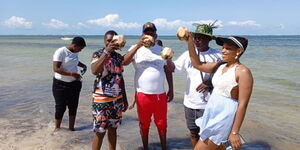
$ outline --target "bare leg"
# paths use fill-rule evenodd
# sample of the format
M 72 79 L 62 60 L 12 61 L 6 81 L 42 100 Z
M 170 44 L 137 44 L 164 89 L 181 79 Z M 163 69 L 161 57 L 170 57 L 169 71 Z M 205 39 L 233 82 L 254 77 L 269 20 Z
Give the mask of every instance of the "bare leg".
M 167 150 L 166 139 L 166 135 L 159 135 L 160 139 L 161 146 L 162 150 Z
M 116 132 L 117 128 L 113 128 L 111 127 L 109 128 L 108 129 L 108 138 L 109 146 L 109 150 L 116 150 L 117 136 L 117 130 Z
M 143 144 L 143 146 L 144 150 L 148 150 L 149 149 L 148 146 L 148 135 L 144 136 L 141 135 L 142 140 Z
M 74 127 L 76 116 L 69 116 L 69 130 L 74 131 L 75 131 Z
M 197 133 L 195 134 L 196 133 L 191 133 L 190 137 L 191 136 L 192 149 L 194 149 L 199 139 L 199 135 Z
M 102 142 L 105 135 L 105 131 L 104 133 L 98 133 L 98 132 L 94 135 L 92 145 L 92 150 L 100 150 L 101 148 Z
M 207 139 L 204 141 L 204 142 L 200 140 L 198 141 L 194 149 L 195 150 L 216 150 L 219 146 L 213 143 L 211 140 Z
M 56 119 L 55 120 L 55 127 L 54 131 L 55 131 L 59 129 L 60 129 L 60 127 L 62 120 Z

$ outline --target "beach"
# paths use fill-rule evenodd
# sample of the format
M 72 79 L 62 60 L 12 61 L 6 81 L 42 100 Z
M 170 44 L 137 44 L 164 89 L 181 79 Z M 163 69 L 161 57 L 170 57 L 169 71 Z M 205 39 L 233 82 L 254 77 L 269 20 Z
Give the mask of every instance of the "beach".
M 0 64 L 1 72 L 0 77 L 1 81 L 0 86 L 0 150 L 62 150 L 67 149 L 74 150 L 91 149 L 91 141 L 94 134 L 92 130 L 91 95 L 94 77 L 90 70 L 90 62 L 92 53 L 103 45 L 103 36 L 83 36 L 86 40 L 87 46 L 79 55 L 80 61 L 88 66 L 88 70 L 83 77 L 82 86 L 74 133 L 68 130 L 68 114 L 66 110 L 60 131 L 54 132 L 54 99 L 52 95 L 52 82 L 53 78 L 52 63 L 52 57 L 55 50 L 70 43 L 61 39 L 62 36 L 48 36 L 0 36 Z M 241 149 L 256 150 L 269 150 L 300 149 L 300 98 L 299 94 L 300 88 L 300 36 L 245 36 L 250 39 L 249 46 L 240 61 L 247 65 L 252 71 L 254 78 L 254 88 L 244 121 L 240 132 L 247 142 Z M 187 150 L 191 149 L 188 130 L 185 123 L 183 103 L 183 97 L 185 89 L 185 73 L 174 73 L 174 100 L 168 104 L 168 148 L 174 150 Z M 137 114 L 135 108 L 124 113 L 122 125 L 118 129 L 118 149 L 127 150 L 142 149 L 142 143 L 140 138 Z M 165 46 L 175 49 L 174 59 L 178 58 L 186 49 L 186 44 L 173 36 L 159 36 Z M 131 105 L 133 94 L 133 68 L 131 64 L 123 69 L 128 99 Z M 152 121 L 149 139 L 150 149 L 160 149 L 159 140 L 155 126 Z M 137 42 L 139 36 L 125 36 L 127 43 L 120 53 L 125 54 L 130 46 Z M 107 149 L 107 138 L 104 138 L 102 149 Z M 212 40 L 210 46 L 217 49 L 221 49 Z

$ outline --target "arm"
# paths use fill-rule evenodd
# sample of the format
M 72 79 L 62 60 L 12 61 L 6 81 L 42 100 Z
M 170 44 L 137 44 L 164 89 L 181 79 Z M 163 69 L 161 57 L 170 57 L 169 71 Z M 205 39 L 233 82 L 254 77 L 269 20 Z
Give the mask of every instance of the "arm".
M 172 71 L 171 71 L 166 68 L 168 68 L 167 64 L 164 68 L 165 72 L 168 85 L 169 89 L 168 94 L 167 92 L 167 96 L 168 102 L 172 101 L 174 96 L 173 85 L 173 80 Z M 168 60 L 166 61 L 170 61 L 172 60 Z
M 108 53 L 103 52 L 100 56 L 101 57 L 97 58 L 99 56 L 96 56 L 95 52 L 92 57 L 92 60 L 93 61 L 93 59 L 98 59 L 94 62 L 93 63 L 92 61 L 91 68 L 91 70 L 94 75 L 98 75 L 98 74 L 103 72 L 104 68 L 104 62 L 107 57 L 108 57 Z
M 98 75 L 98 74 L 103 72 L 104 68 L 104 62 L 106 59 L 110 54 L 112 52 L 117 49 L 118 49 L 118 45 L 112 41 L 111 41 L 103 51 L 100 56 L 97 56 L 95 52 L 92 57 L 92 59 L 91 70 L 94 75 Z M 94 60 L 95 59 L 97 60 Z
M 166 63 L 168 64 L 165 66 L 165 73 L 166 71 L 171 72 L 175 72 L 175 66 L 174 62 L 170 59 L 167 59 Z
M 123 65 L 125 66 L 130 64 L 131 63 L 134 56 L 139 48 L 143 46 L 142 40 L 143 42 L 144 37 L 142 35 L 142 37 L 136 46 L 132 49 L 126 54 L 124 56 L 124 60 L 123 58 L 122 65 Z
M 53 61 L 53 71 L 58 73 L 62 75 L 68 76 L 72 76 L 73 77 L 77 79 L 75 80 L 79 80 L 81 77 L 78 73 L 74 72 L 66 71 L 61 68 L 60 69 L 62 62 L 57 61 Z
M 124 78 L 122 78 L 121 83 L 121 88 L 123 97 L 124 107 L 122 111 L 125 112 L 128 108 L 128 103 L 126 91 L 125 86 Z
M 249 102 L 252 91 L 253 85 L 253 78 L 251 72 L 248 68 L 244 67 L 239 71 L 237 69 L 238 75 L 238 92 L 239 90 L 238 99 L 238 106 L 233 125 L 231 132 L 229 136 L 229 140 L 230 140 L 233 146 L 233 148 L 237 149 L 238 148 L 242 145 L 241 144 L 240 138 L 238 133 L 243 122 L 245 116 L 248 103 Z
M 185 53 L 181 54 L 181 56 L 180 56 L 174 61 L 170 60 L 172 59 L 167 59 L 167 67 L 168 71 L 175 72 L 175 70 L 179 71 L 180 72 L 184 70 L 185 70 L 185 66 L 184 68 L 185 64 L 186 58 L 190 57 L 188 56 L 188 52 L 183 52 Z
M 194 41 L 192 37 L 191 33 L 188 33 L 188 48 L 191 61 L 193 66 L 197 69 L 204 72 L 212 73 L 214 70 L 214 69 L 218 63 L 202 62 L 201 62 L 199 57 L 196 52 L 195 46 L 194 45 Z

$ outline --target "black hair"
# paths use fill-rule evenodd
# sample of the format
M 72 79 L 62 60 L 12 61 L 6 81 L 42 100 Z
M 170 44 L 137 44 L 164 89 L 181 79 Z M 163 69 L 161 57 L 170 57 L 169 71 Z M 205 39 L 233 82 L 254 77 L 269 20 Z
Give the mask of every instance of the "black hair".
M 161 40 L 156 40 L 155 43 L 161 46 L 163 46 L 163 44 Z
M 242 45 L 244 49 L 240 55 L 237 57 L 241 57 L 242 55 L 243 53 L 244 55 L 244 51 L 245 52 L 248 45 L 248 39 L 243 37 L 235 36 L 233 37 L 236 38 Z M 237 48 L 239 48 L 238 44 L 237 46 L 236 44 Z
M 86 46 L 86 42 L 85 42 L 84 38 L 80 37 L 74 37 L 72 41 L 72 44 L 74 44 L 80 47 L 85 47 Z
M 106 32 L 104 36 L 104 39 L 106 39 L 106 36 L 109 35 L 118 35 L 116 31 L 112 30 L 110 30 Z

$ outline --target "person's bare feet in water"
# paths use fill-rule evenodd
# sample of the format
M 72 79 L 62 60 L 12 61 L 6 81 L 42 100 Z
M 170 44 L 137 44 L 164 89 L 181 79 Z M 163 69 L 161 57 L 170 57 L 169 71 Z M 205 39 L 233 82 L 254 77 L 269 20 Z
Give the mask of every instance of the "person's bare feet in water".
M 75 128 L 69 128 L 70 131 L 76 131 Z
M 56 128 L 52 131 L 55 132 L 56 132 L 60 130 L 60 128 Z
M 74 127 L 75 123 L 75 120 L 76 116 L 69 116 L 69 130 L 71 131 L 75 131 Z

